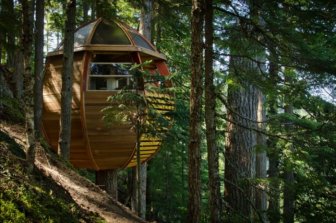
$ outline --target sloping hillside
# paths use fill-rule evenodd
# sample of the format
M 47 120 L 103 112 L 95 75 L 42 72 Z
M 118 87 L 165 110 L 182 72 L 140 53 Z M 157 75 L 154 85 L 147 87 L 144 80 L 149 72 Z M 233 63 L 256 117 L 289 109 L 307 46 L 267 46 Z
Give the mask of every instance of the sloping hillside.
M 10 124 L 10 122 L 1 121 L 0 124 L 0 188 L 0 222 L 43 222 L 109 222 L 118 223 L 145 222 L 136 216 L 128 209 L 113 199 L 91 182 L 78 174 L 74 169 L 69 168 L 56 156 L 52 153 L 47 151 L 40 146 L 37 146 L 36 155 L 36 169 L 33 174 L 27 174 L 27 166 L 23 149 L 25 134 L 24 128 L 18 124 Z

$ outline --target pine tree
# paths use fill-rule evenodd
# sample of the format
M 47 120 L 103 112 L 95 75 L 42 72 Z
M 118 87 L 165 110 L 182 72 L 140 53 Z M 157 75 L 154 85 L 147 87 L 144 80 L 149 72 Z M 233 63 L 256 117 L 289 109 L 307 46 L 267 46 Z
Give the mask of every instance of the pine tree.
M 21 44 L 24 57 L 24 63 L 23 61 L 24 69 L 24 93 L 23 97 L 25 117 L 25 123 L 27 138 L 27 159 L 30 166 L 29 169 L 32 170 L 34 165 L 35 157 L 35 145 L 36 141 L 35 139 L 34 124 L 33 101 L 33 88 L 34 84 L 31 65 L 32 47 L 32 41 L 33 43 L 32 34 L 32 26 L 30 18 L 32 12 L 31 5 L 31 1 L 27 0 L 21 0 L 22 8 L 22 14 L 23 12 L 22 18 L 23 22 L 22 23 L 22 40 Z
M 200 147 L 201 137 L 200 133 L 201 127 L 201 101 L 203 90 L 203 86 L 202 82 L 203 78 L 202 66 L 203 58 L 203 46 L 202 36 L 204 16 L 204 2 L 201 0 L 193 0 L 192 3 L 191 34 L 192 38 L 191 53 L 191 70 L 192 72 L 191 76 L 190 99 L 190 119 L 189 130 L 190 134 L 189 147 L 189 174 L 188 178 L 189 192 L 189 198 L 187 222 L 194 223 L 200 222 L 200 205 L 201 193 L 200 170 L 201 159 L 200 154 Z
M 207 150 L 208 154 L 209 188 L 210 195 L 209 199 L 210 213 L 210 218 L 212 223 L 217 223 L 221 222 L 221 198 L 220 191 L 219 168 L 219 155 L 217 146 L 216 131 L 215 121 L 216 105 L 216 96 L 214 82 L 213 59 L 214 55 L 213 54 L 213 15 L 212 0 L 206 1 L 205 22 L 205 55 L 204 59 L 205 71 L 205 118 L 206 128 Z
M 43 81 L 44 71 L 43 64 L 44 32 L 44 0 L 36 0 L 36 9 L 35 32 L 35 69 L 34 102 L 34 119 L 35 133 L 38 138 L 41 134 L 42 104 L 42 94 Z
M 75 23 L 76 7 L 76 0 L 68 0 L 66 10 L 65 35 L 64 40 L 63 65 L 62 79 L 61 102 L 61 110 L 60 127 L 59 146 L 59 150 L 58 152 L 61 157 L 69 161 L 70 156 L 71 128 L 72 92 L 73 60 L 74 38 Z

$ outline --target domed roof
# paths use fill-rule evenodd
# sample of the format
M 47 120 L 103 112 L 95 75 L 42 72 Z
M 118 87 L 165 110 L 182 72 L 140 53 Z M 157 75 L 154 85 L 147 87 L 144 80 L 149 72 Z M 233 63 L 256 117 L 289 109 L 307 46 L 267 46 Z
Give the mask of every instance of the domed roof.
M 83 51 L 103 51 L 132 52 L 140 52 L 148 55 L 158 59 L 166 59 L 165 55 L 161 54 L 148 40 L 137 31 L 126 25 L 120 22 L 114 21 L 110 21 L 100 18 L 79 27 L 76 31 L 74 37 L 74 52 Z M 63 45 L 60 45 L 55 51 L 49 54 L 50 55 L 61 54 L 63 50 Z

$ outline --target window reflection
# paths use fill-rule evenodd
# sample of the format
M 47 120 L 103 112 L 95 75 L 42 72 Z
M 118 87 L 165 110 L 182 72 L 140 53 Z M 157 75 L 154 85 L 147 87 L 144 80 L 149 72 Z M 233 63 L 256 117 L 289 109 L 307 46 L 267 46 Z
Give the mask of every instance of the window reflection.
M 113 90 L 130 89 L 134 89 L 133 77 L 130 73 L 130 69 L 133 64 L 127 63 L 95 63 L 90 63 L 90 73 L 89 90 Z

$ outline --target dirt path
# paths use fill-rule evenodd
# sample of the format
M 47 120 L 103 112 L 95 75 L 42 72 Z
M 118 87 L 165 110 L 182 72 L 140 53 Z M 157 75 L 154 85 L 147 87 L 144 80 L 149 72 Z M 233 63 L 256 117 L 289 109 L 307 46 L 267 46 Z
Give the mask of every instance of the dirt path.
M 54 181 L 65 189 L 72 197 L 75 202 L 81 207 L 86 210 L 98 213 L 102 217 L 108 222 L 115 223 L 145 223 L 145 221 L 139 218 L 126 207 L 112 198 L 104 191 L 88 180 L 78 174 L 74 171 L 65 167 L 64 164 L 48 154 L 43 150 L 41 146 L 37 146 L 35 166 L 47 176 L 51 177 Z M 1 128 L 11 135 L 19 144 L 24 145 L 25 143 L 25 133 L 23 128 L 18 125 L 9 125 L 1 123 Z

